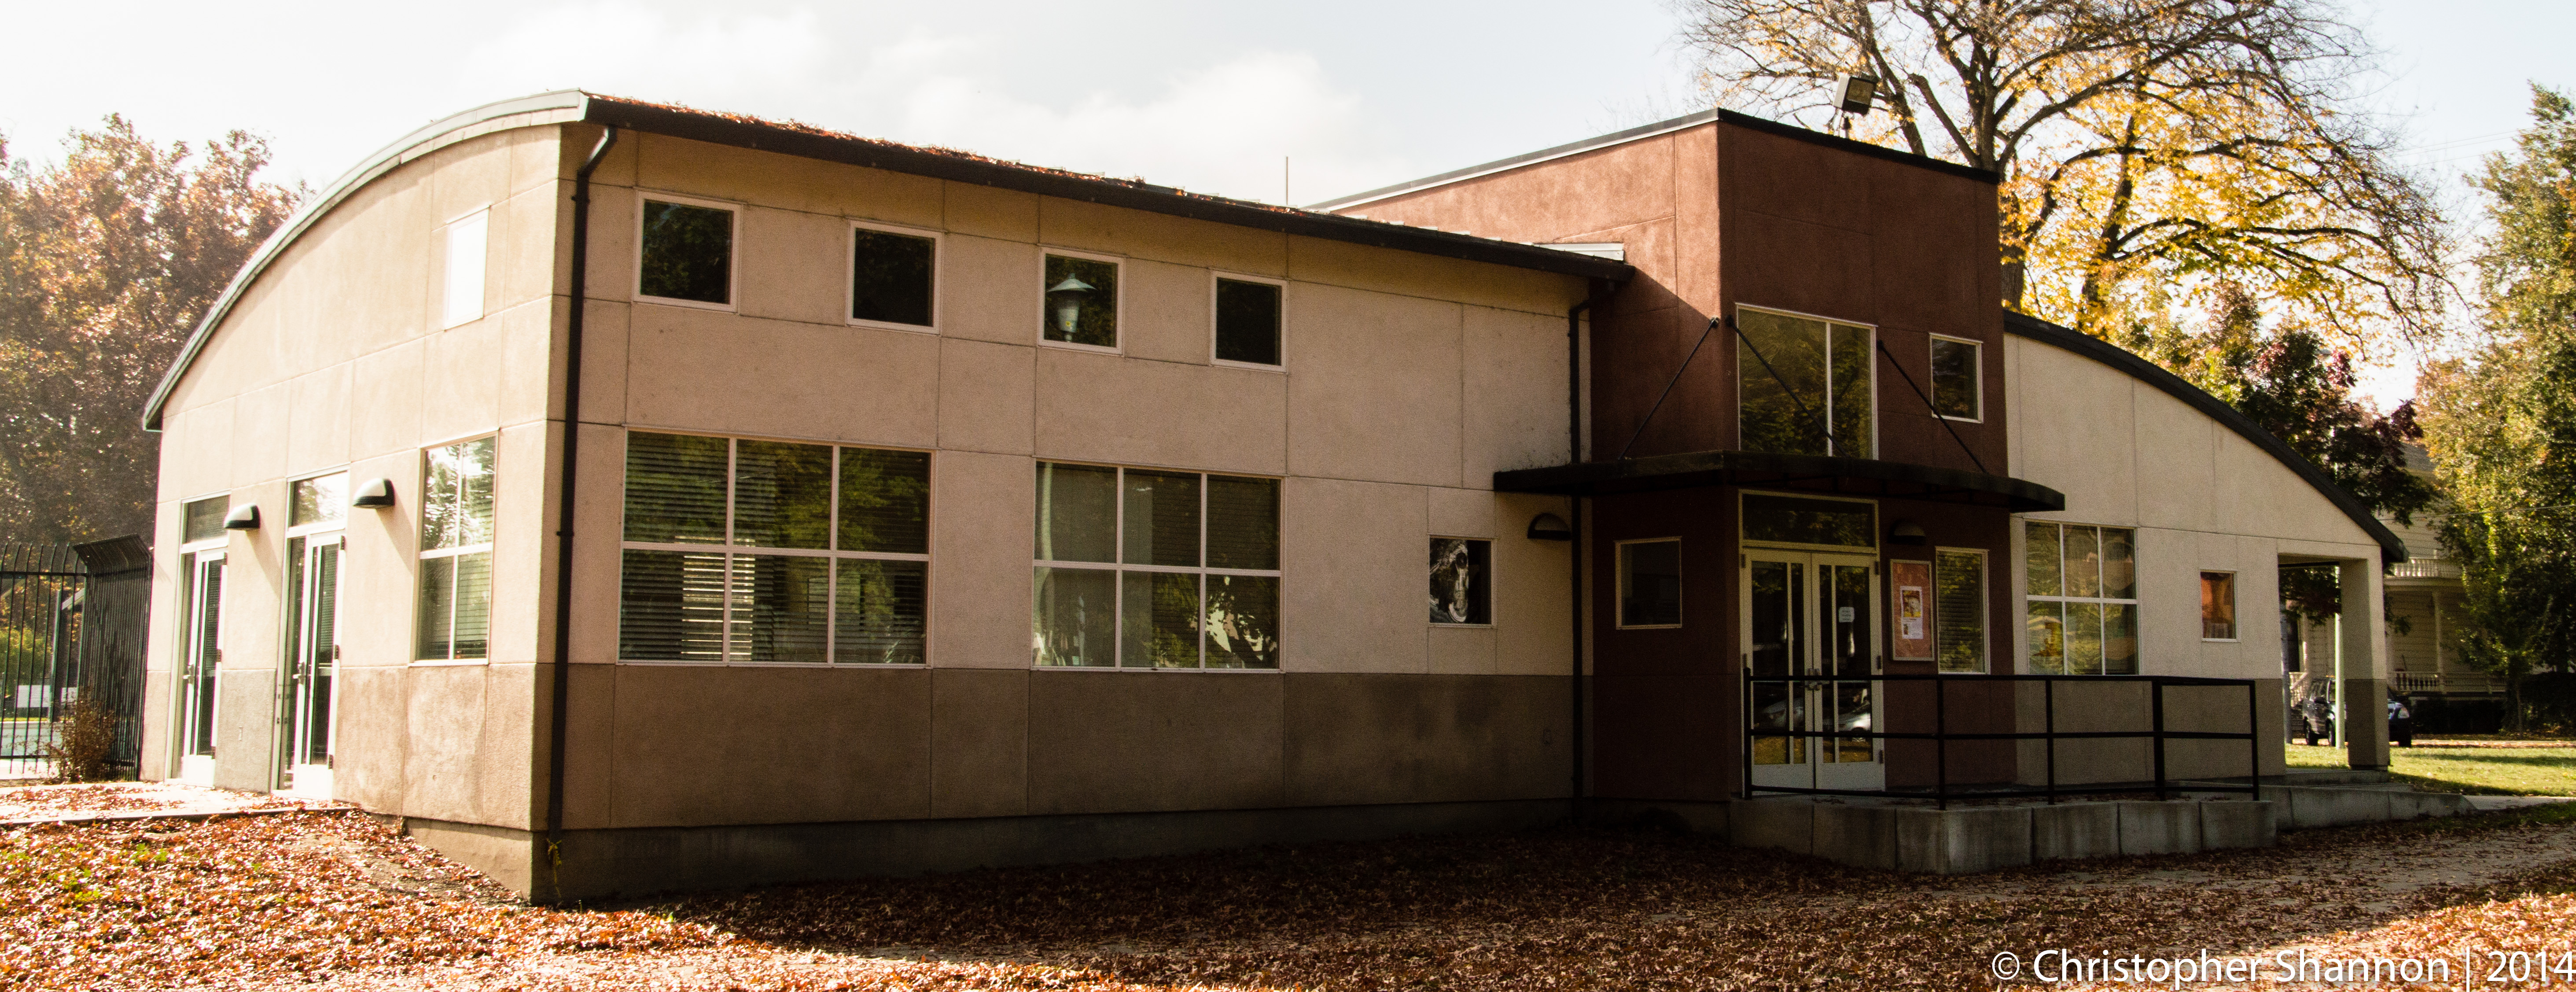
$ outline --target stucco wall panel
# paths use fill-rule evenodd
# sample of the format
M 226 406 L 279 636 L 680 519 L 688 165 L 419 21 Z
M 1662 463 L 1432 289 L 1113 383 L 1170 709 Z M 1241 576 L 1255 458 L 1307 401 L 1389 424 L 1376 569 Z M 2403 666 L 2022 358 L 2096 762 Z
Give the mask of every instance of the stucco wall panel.
M 2135 437 L 2132 448 L 2139 478 L 2156 482 L 2138 487 L 2138 522 L 2144 525 L 2193 530 L 2236 529 L 2237 521 L 2222 516 L 2216 505 L 2215 453 L 2224 429 L 2206 416 L 2157 390 L 2133 388 Z
M 943 448 L 1026 455 L 1034 450 L 1034 422 L 1036 349 L 949 338 L 939 342 L 939 443 Z
M 737 307 L 744 316 L 779 320 L 838 325 L 846 322 L 850 256 L 847 221 L 839 217 L 773 208 L 756 204 L 741 209 L 736 253 Z
M 735 433 L 926 447 L 935 442 L 937 339 L 914 333 L 767 321 L 681 307 L 637 306 L 630 340 L 629 421 L 636 423 Z M 794 356 L 790 361 L 745 361 L 749 355 Z
M 1286 275 L 1286 236 L 1277 233 L 1049 196 L 1039 201 L 1039 240 L 1046 244 L 1199 267 L 1212 267 L 1275 277 Z
M 1029 623 L 1032 597 L 1034 466 L 1030 458 L 948 451 L 934 455 L 932 533 L 930 662 L 939 667 L 1024 669 L 1033 662 Z
M 1567 379 L 1564 318 L 1470 306 L 1464 309 L 1465 353 L 1465 384 L 1463 389 L 1464 479 L 1471 486 L 1489 485 L 1493 472 L 1561 464 L 1570 460 L 1565 395 Z
M 618 667 L 614 823 L 619 827 L 834 821 L 924 817 L 930 812 L 930 677 L 926 670 L 865 670 L 853 668 L 656 666 L 630 665 Z
M 1301 475 L 1452 486 L 1464 485 L 1462 414 L 1463 313 L 1457 304 L 1321 286 L 1293 286 L 1287 347 L 1289 367 L 1296 370 L 1289 383 L 1289 471 Z
M 1213 280 L 1207 267 L 1175 264 L 1131 257 L 1123 264 L 1124 298 L 1119 322 L 1121 351 L 1128 356 L 1177 363 L 1205 365 L 1211 364 L 1213 325 Z
M 1436 487 L 1424 490 L 1428 500 L 1429 524 L 1432 535 L 1491 539 L 1497 536 L 1496 512 L 1498 496 L 1489 490 Z
M 503 754 L 482 755 L 486 745 L 495 743 L 489 722 L 495 700 L 488 664 L 414 666 L 404 670 L 410 684 L 403 724 L 407 745 L 402 779 L 405 791 L 399 808 L 407 815 L 499 825 L 524 822 L 524 811 L 514 818 L 511 810 L 487 807 L 488 795 L 481 780 L 488 760 L 499 760 Z
M 403 809 L 405 767 L 409 745 L 408 712 L 409 671 L 399 665 L 345 665 L 339 670 L 335 708 L 335 755 L 332 778 L 335 798 L 349 800 L 374 811 Z
M 634 189 L 608 180 L 609 164 L 605 163 L 593 176 L 590 212 L 592 224 L 587 241 L 588 261 L 584 292 L 589 298 L 624 301 L 632 299 L 638 284 L 638 226 L 640 194 Z M 627 156 L 613 149 L 608 163 L 614 163 Z
M 343 652 L 343 667 L 403 665 L 412 660 L 417 566 L 421 457 L 409 450 L 357 461 L 349 467 L 353 484 L 381 477 L 393 482 L 396 505 L 382 509 L 350 511 L 343 532 L 347 545 L 340 564 L 339 608 L 334 620 Z
M 1570 712 L 1564 679 L 1472 677 L 1429 675 L 1293 675 L 1286 686 L 1288 803 L 1319 805 L 1564 797 L 1570 773 L 1567 723 Z
M 579 454 L 580 472 L 574 521 L 577 536 L 574 549 L 572 659 L 584 663 L 605 663 L 616 659 L 621 598 L 623 495 L 626 438 L 623 429 L 584 423 Z
M 1042 457 L 1180 467 L 1279 475 L 1289 464 L 1284 411 L 1292 386 L 1277 374 L 1260 371 L 1124 359 L 1104 354 L 1040 347 L 1035 360 L 1035 450 Z
M 552 425 L 536 422 L 502 430 L 496 444 L 493 573 L 494 596 L 492 606 L 489 657 L 501 662 L 532 662 L 540 659 L 540 617 L 551 610 L 552 603 L 538 593 L 552 572 L 548 567 L 554 528 L 548 526 L 553 502 L 549 497 L 556 474 L 548 451 Z
M 297 378 L 291 382 L 286 465 L 289 472 L 299 474 L 340 465 L 349 460 L 350 392 L 351 366 L 343 362 Z
M 1573 517 L 1564 498 L 1516 494 L 1497 494 L 1496 518 L 1494 610 L 1498 629 L 1497 672 L 1508 675 L 1566 676 L 1570 669 L 1571 604 L 1568 589 L 1573 542 L 1533 540 L 1525 536 L 1529 521 L 1548 511 L 1569 522 Z
M 292 394 L 288 383 L 281 382 L 245 393 L 240 398 L 235 413 L 236 432 L 232 453 L 231 486 L 240 488 L 279 478 L 286 472 Z M 283 521 L 285 507 L 281 504 L 263 508 L 278 521 Z
M 1134 673 L 1036 671 L 1029 676 L 1029 812 L 1051 814 L 1271 807 L 1284 803 L 1282 678 L 1268 673 Z
M 2080 521 L 2128 521 L 2138 518 L 2140 464 L 2133 455 L 2137 429 L 2132 385 L 2126 376 L 2074 354 L 2012 338 L 2005 343 L 2018 365 L 2010 381 L 2015 409 L 2045 410 L 2049 415 L 2011 418 L 2012 474 L 2053 487 L 2067 496 L 2067 508 L 2059 518 Z
M 556 294 L 554 275 L 569 264 L 569 237 L 561 236 L 570 223 L 569 184 L 548 180 L 534 187 L 520 189 L 493 208 L 487 251 L 486 312 L 494 312 Z M 439 267 L 444 266 L 444 245 L 433 240 Z M 431 301 L 444 299 L 442 287 Z
M 233 488 L 234 413 L 239 401 L 230 397 L 193 408 L 166 420 L 161 452 L 163 486 L 171 499 L 186 500 Z M 176 549 L 176 543 L 156 546 Z
M 1043 268 L 1035 244 L 950 233 L 943 241 L 937 318 L 943 336 L 1031 346 L 1038 342 Z
M 1435 675 L 1465 675 L 1488 676 L 1496 673 L 1498 652 L 1496 630 L 1489 626 L 1464 626 L 1428 624 L 1425 672 Z
M 1538 313 L 1558 312 L 1584 292 L 1585 280 L 1572 276 L 1553 275 L 1343 242 L 1294 237 L 1289 241 L 1290 280 Z
M 1499 173 L 1349 208 L 1351 213 L 1387 221 L 1473 232 L 1483 236 L 1534 242 L 1579 241 L 1581 232 L 1671 216 L 1677 194 L 1672 180 L 1678 156 L 1686 155 L 1690 131 L 1590 151 L 1546 163 L 1543 167 Z
M 931 675 L 932 784 L 931 817 L 1013 816 L 1028 813 L 1028 717 L 1030 672 L 1024 670 L 992 671 L 933 669 Z
M 947 181 L 943 185 L 945 200 L 944 218 L 947 229 L 953 232 L 1007 241 L 1034 243 L 1040 239 L 1039 197 L 1033 194 Z
M 421 437 L 413 443 L 487 430 L 499 424 L 504 393 L 510 386 L 509 354 L 513 320 L 489 318 L 432 335 L 424 340 L 422 423 Z
M 352 418 L 350 444 L 353 458 L 414 449 L 423 436 L 424 373 L 421 366 L 428 353 L 427 343 L 417 340 L 366 355 L 352 363 L 353 396 L 363 397 L 365 415 Z
M 1283 489 L 1282 667 L 1290 672 L 1425 672 L 1427 513 L 1425 493 L 1418 487 L 1290 477 Z

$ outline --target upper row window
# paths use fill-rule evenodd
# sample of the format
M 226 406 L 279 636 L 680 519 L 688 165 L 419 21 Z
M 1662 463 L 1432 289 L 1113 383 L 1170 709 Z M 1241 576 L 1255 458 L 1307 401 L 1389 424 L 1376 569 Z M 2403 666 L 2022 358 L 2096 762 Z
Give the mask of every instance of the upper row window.
M 737 239 L 737 210 L 720 203 L 647 197 L 641 204 L 637 294 L 644 299 L 725 309 L 735 306 L 734 246 Z M 847 319 L 851 324 L 915 330 L 935 330 L 939 235 L 853 222 Z M 1042 300 L 1037 338 L 1051 344 L 1116 351 L 1121 347 L 1122 262 L 1116 258 L 1050 251 L 1044 254 L 1037 291 Z M 1216 362 L 1268 367 L 1282 366 L 1283 284 L 1260 279 L 1219 276 L 1215 278 L 1211 356 Z
M 1736 324 L 1739 349 L 1739 446 L 1746 451 L 1872 459 L 1875 403 L 1871 329 L 1814 318 L 1739 307 Z

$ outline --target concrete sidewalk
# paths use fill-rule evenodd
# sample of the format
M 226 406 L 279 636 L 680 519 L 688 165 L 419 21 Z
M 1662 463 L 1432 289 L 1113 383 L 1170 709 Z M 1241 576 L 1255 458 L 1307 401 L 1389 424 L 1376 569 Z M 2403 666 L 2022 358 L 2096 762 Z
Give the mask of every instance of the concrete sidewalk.
M 167 818 L 200 819 L 216 816 L 355 809 L 350 803 L 299 799 L 163 782 L 12 786 L 0 787 L 0 826 Z

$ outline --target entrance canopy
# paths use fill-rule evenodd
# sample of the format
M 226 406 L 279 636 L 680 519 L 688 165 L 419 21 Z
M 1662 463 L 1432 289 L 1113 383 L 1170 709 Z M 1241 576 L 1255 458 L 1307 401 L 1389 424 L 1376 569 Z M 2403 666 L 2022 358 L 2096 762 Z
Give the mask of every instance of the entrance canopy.
M 2064 510 L 2065 496 L 2049 487 L 2014 478 L 1931 466 L 1867 459 L 1735 451 L 1706 451 L 1498 472 L 1492 477 L 1495 491 L 1590 496 L 1734 485 L 1750 485 L 1852 496 L 1903 498 L 2002 508 L 2014 513 Z

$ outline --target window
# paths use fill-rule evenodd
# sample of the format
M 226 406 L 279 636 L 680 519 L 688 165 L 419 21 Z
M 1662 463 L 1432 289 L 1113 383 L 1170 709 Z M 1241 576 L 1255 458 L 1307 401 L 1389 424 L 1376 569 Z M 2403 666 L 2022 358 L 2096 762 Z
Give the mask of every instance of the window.
M 1986 556 L 1983 550 L 1942 548 L 1935 551 L 1934 571 L 1935 597 L 1935 652 L 1939 671 L 1947 673 L 1982 673 L 1987 671 L 1986 620 L 1987 607 L 1985 582 Z
M 1033 623 L 1035 664 L 1044 666 L 1180 669 L 1276 669 L 1279 649 L 1279 483 L 1276 479 L 1040 462 L 1037 466 Z
M 445 229 L 445 270 L 442 327 L 453 327 L 484 316 L 484 295 L 487 259 L 489 210 L 484 210 L 455 221 Z
M 1044 341 L 1109 349 L 1118 347 L 1119 264 L 1112 260 L 1049 253 L 1044 256 L 1044 299 L 1042 336 Z
M 733 249 L 735 237 L 735 211 L 715 204 L 682 202 L 650 197 L 643 200 L 639 242 L 639 297 L 729 308 L 733 302 Z
M 1429 621 L 1436 624 L 1491 625 L 1491 542 L 1486 540 L 1435 537 L 1430 539 L 1429 572 Z
M 1936 413 L 1945 418 L 1973 421 L 1982 419 L 1981 367 L 1979 360 L 1980 344 L 1972 341 L 1935 336 L 1930 341 L 1932 404 Z
M 1682 624 L 1680 541 L 1675 538 L 1618 543 L 1616 552 L 1618 614 L 1617 627 L 1674 627 Z
M 1273 367 L 1282 365 L 1282 286 L 1277 283 L 1219 276 L 1216 280 L 1214 356 L 1217 361 Z
M 2139 668 L 2134 530 L 2028 521 L 2025 526 L 2028 655 L 2031 672 L 2043 674 L 2137 674 Z
M 496 438 L 487 437 L 425 451 L 421 506 L 420 569 L 415 659 L 427 661 L 487 659 L 491 595 L 491 555 L 493 544 Z
M 1875 504 L 1861 501 L 1820 499 L 1746 493 L 1743 497 L 1743 538 L 1750 541 L 1876 549 Z
M 1746 451 L 1873 458 L 1874 394 L 1870 328 L 1742 307 L 1738 312 L 1740 448 Z
M 623 528 L 619 660 L 763 664 L 856 663 L 919 664 L 925 661 L 929 454 L 918 452 L 630 431 L 628 436 Z
M 343 523 L 346 514 L 348 473 L 341 472 L 329 475 L 299 480 L 292 484 L 289 517 L 289 527 Z
M 853 323 L 924 331 L 934 326 L 935 277 L 938 239 L 936 235 L 903 232 L 853 223 L 852 275 L 849 319 Z
M 2238 639 L 2235 604 L 2234 573 L 2205 571 L 2200 573 L 2202 634 L 2204 640 L 2233 641 Z
M 183 530 L 182 543 L 220 540 L 226 537 L 223 522 L 229 511 L 229 500 L 227 496 L 218 496 L 187 502 L 183 508 Z

